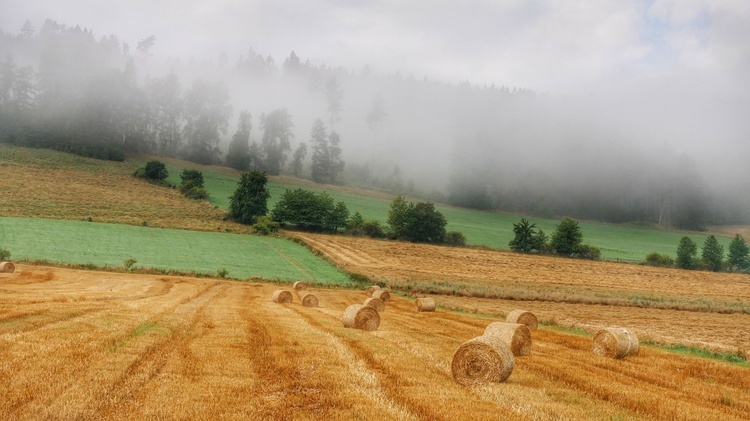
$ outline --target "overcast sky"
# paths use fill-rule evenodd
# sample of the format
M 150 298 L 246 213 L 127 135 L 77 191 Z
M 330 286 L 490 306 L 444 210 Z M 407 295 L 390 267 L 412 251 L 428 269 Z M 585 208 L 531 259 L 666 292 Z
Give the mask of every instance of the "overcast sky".
M 234 60 L 251 46 L 259 53 L 273 56 L 279 64 L 293 50 L 316 65 L 323 63 L 357 71 L 368 65 L 377 72 L 396 72 L 439 80 L 515 86 L 550 93 L 628 91 L 636 87 L 647 89 L 689 85 L 700 95 L 750 97 L 750 1 L 746 0 L 577 0 L 412 1 L 312 0 L 140 0 L 118 1 L 77 0 L 0 0 L 0 29 L 16 33 L 28 18 L 38 31 L 47 17 L 67 26 L 79 25 L 92 29 L 97 36 L 114 34 L 134 48 L 137 42 L 153 34 L 156 38 L 153 55 L 202 58 L 224 51 Z

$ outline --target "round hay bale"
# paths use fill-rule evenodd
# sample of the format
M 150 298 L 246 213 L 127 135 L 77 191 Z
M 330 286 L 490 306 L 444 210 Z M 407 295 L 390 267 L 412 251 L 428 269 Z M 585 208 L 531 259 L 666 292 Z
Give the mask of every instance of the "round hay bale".
M 0 273 L 13 273 L 15 270 L 15 265 L 11 262 L 0 262 Z
M 342 319 L 344 327 L 350 328 L 354 328 L 369 331 L 375 330 L 379 327 L 380 319 L 378 311 L 371 307 L 358 304 L 352 304 L 345 311 Z
M 388 291 L 383 289 L 377 289 L 372 293 L 372 297 L 381 299 L 384 303 L 390 301 L 390 295 Z
M 272 300 L 276 303 L 289 303 L 293 302 L 293 296 L 291 292 L 287 290 L 276 290 L 273 294 Z
M 416 306 L 419 312 L 431 312 L 436 310 L 436 304 L 433 298 L 416 298 Z
M 503 382 L 511 375 L 514 365 L 514 357 L 507 345 L 500 339 L 490 336 L 483 335 L 470 340 L 463 343 L 454 354 L 451 366 L 451 371 L 455 381 L 463 385 L 472 385 L 493 382 Z
M 307 287 L 306 283 L 301 281 L 298 281 L 293 284 L 293 286 L 294 290 L 299 291 L 305 290 Z
M 364 306 L 368 306 L 373 308 L 379 312 L 385 311 L 386 307 L 384 302 L 379 298 L 375 298 L 373 297 L 365 300 L 363 304 Z
M 488 336 L 497 337 L 507 345 L 514 356 L 525 356 L 530 355 L 532 340 L 529 328 L 523 324 L 498 322 L 493 322 L 488 325 L 485 330 L 483 335 Z
M 371 296 L 374 291 L 377 290 L 381 289 L 382 288 L 378 285 L 371 285 L 371 286 L 367 288 L 367 294 Z
M 510 311 L 505 321 L 509 323 L 513 323 L 524 324 L 531 330 L 537 330 L 538 326 L 538 320 L 536 316 L 532 313 L 526 310 L 517 310 Z
M 597 355 L 618 359 L 623 358 L 629 355 L 637 355 L 639 351 L 639 341 L 637 335 L 631 330 L 623 328 L 606 328 L 598 331 L 593 338 L 593 344 L 592 351 Z
M 318 307 L 319 302 L 316 296 L 310 293 L 308 293 L 303 295 L 301 299 L 302 303 L 303 306 L 308 307 Z

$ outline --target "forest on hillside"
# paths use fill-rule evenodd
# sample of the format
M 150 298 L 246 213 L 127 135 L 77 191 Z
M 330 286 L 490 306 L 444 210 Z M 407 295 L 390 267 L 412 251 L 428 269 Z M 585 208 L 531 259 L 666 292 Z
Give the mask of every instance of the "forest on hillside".
M 349 183 L 474 208 L 557 217 L 566 216 L 612 222 L 632 222 L 699 230 L 707 225 L 750 224 L 750 168 L 746 149 L 722 151 L 725 162 L 697 155 L 679 141 L 635 125 L 625 114 L 612 112 L 612 102 L 594 95 L 584 95 L 585 100 L 503 86 L 479 86 L 468 82 L 455 84 L 400 74 L 377 74 L 369 69 L 345 69 L 303 59 L 294 51 L 280 61 L 251 48 L 237 58 L 218 52 L 214 58 L 155 57 L 150 50 L 159 40 L 152 36 L 128 43 L 113 35 L 101 36 L 87 29 L 46 20 L 38 30 L 28 21 L 17 33 L 0 30 L 0 141 L 17 145 L 52 148 L 101 159 L 124 160 L 131 153 L 185 158 L 193 162 L 297 175 L 325 183 Z

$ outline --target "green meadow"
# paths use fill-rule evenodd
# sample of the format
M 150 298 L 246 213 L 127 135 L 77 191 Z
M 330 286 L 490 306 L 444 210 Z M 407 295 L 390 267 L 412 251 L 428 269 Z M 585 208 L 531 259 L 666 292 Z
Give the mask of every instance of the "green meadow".
M 0 217 L 0 246 L 11 251 L 13 260 L 43 260 L 60 263 L 93 264 L 99 266 L 123 266 L 126 259 L 136 259 L 135 268 L 141 267 L 202 273 L 215 276 L 219 270 L 226 269 L 230 278 L 243 279 L 254 277 L 284 280 L 304 280 L 320 284 L 352 284 L 349 278 L 326 261 L 317 257 L 305 247 L 284 239 L 248 235 L 163 229 L 93 222 Z
M 584 236 L 584 242 L 600 248 L 605 260 L 643 261 L 646 254 L 653 252 L 675 256 L 680 237 L 687 235 L 701 247 L 707 235 L 692 233 L 685 233 L 620 225 L 581 221 L 580 225 Z M 436 205 L 448 221 L 447 231 L 462 231 L 470 245 L 483 245 L 507 250 L 509 241 L 513 238 L 513 223 L 520 222 L 521 216 L 502 213 L 481 211 L 441 205 Z M 376 220 L 385 226 L 390 200 L 365 194 L 359 195 L 337 189 L 321 187 L 303 187 L 318 192 L 326 191 L 337 201 L 344 201 L 352 214 L 357 211 L 367 220 Z M 238 177 L 232 174 L 203 170 L 206 190 L 210 193 L 209 202 L 223 209 L 228 209 L 231 196 L 236 188 Z M 270 210 L 286 189 L 295 189 L 299 186 L 270 181 L 269 188 L 271 195 L 269 202 Z M 525 217 L 550 236 L 560 220 L 530 217 Z M 176 186 L 180 182 L 179 173 L 186 167 L 167 166 L 170 173 L 168 181 Z M 730 239 L 725 237 L 718 237 L 720 243 L 727 249 Z

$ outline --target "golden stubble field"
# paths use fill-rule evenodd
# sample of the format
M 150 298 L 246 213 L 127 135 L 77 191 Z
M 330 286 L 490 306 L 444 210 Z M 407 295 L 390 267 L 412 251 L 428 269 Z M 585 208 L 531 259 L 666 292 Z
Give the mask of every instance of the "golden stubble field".
M 618 361 L 592 355 L 590 337 L 543 328 L 533 332 L 532 355 L 516 358 L 515 369 L 506 383 L 467 387 L 454 383 L 449 369 L 453 354 L 462 342 L 481 334 L 487 324 L 496 319 L 438 309 L 435 313 L 417 313 L 413 300 L 396 295 L 381 315 L 380 329 L 370 332 L 342 328 L 341 317 L 347 305 L 365 300 L 364 291 L 309 288 L 321 300 L 318 308 L 302 307 L 297 296 L 292 304 L 274 304 L 270 298 L 279 285 L 193 278 L 83 271 L 19 264 L 14 274 L 0 274 L 0 412 L 4 419 L 416 419 L 442 420 L 471 419 L 746 419 L 750 409 L 750 376 L 747 369 L 716 361 L 672 355 L 653 347 L 642 347 L 640 354 Z
M 346 270 L 362 274 L 395 288 L 416 294 L 431 292 L 441 306 L 470 312 L 502 316 L 516 308 L 530 308 L 541 319 L 566 327 L 579 328 L 590 333 L 611 325 L 628 326 L 638 330 L 640 338 L 666 344 L 681 344 L 750 356 L 750 275 L 657 268 L 638 265 L 527 255 L 503 251 L 466 248 L 456 248 L 339 236 L 293 233 L 316 251 Z

